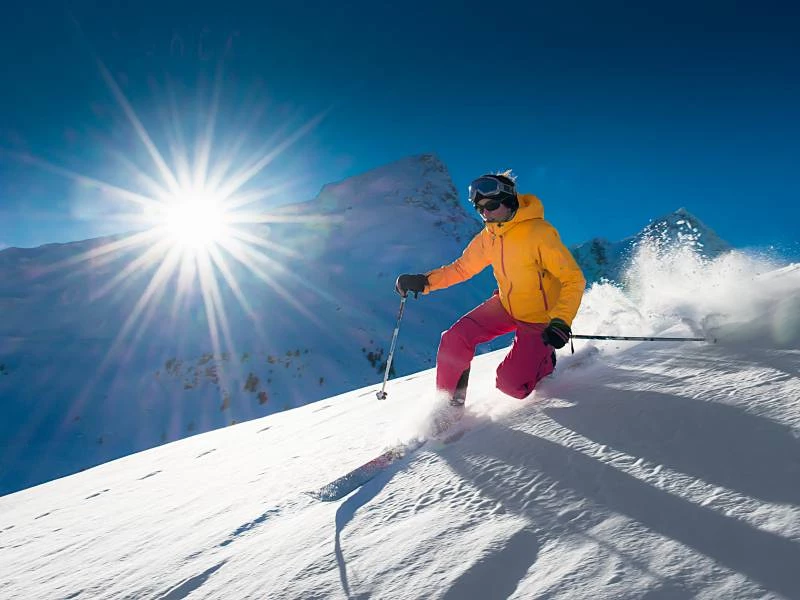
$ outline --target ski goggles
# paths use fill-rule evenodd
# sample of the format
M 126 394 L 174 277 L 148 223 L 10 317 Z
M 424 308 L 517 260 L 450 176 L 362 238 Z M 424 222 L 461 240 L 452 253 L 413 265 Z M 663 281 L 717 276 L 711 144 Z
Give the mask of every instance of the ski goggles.
M 480 213 L 486 211 L 490 212 L 498 209 L 502 204 L 502 200 L 495 199 L 491 199 L 481 204 L 475 203 L 474 206 L 476 210 Z
M 491 197 L 503 194 L 516 195 L 516 189 L 514 185 L 509 185 L 491 177 L 480 177 L 472 182 L 469 187 L 469 199 L 475 205 L 479 195 L 485 197 Z

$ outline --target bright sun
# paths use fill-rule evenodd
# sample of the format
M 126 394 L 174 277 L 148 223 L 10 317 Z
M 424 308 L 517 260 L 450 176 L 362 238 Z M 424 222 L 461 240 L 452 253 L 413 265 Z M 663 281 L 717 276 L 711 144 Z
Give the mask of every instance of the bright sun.
M 228 235 L 227 212 L 221 199 L 211 194 L 203 192 L 199 193 L 186 192 L 179 195 L 166 205 L 163 215 L 163 223 L 166 235 L 176 245 L 188 250 L 198 251 L 206 249 L 222 241 Z
M 292 221 L 292 217 L 264 214 L 253 207 L 283 189 L 283 183 L 257 188 L 254 181 L 278 156 L 315 127 L 327 113 L 318 115 L 284 138 L 262 146 L 251 156 L 239 156 L 247 141 L 247 132 L 233 132 L 234 143 L 215 148 L 214 138 L 220 88 L 216 86 L 206 124 L 198 131 L 193 146 L 184 144 L 181 121 L 177 116 L 169 122 L 169 146 L 174 165 L 170 165 L 107 68 L 99 62 L 100 71 L 153 164 L 152 172 L 140 168 L 135 162 L 121 156 L 125 170 L 132 170 L 137 187 L 130 189 L 79 173 L 26 154 L 18 155 L 26 164 L 31 162 L 133 206 L 133 212 L 127 213 L 138 230 L 102 244 L 53 267 L 58 268 L 63 264 L 104 264 L 124 257 L 128 261 L 93 294 L 99 298 L 134 280 L 138 274 L 149 272 L 150 280 L 123 323 L 108 355 L 141 336 L 157 313 L 156 307 L 169 301 L 174 318 L 196 296 L 202 301 L 214 355 L 235 350 L 225 300 L 228 290 L 248 315 L 255 314 L 238 278 L 245 274 L 266 284 L 307 318 L 315 322 L 316 317 L 280 285 L 276 272 L 291 278 L 274 255 L 300 256 L 295 252 L 268 238 L 264 228 L 254 226 L 264 223 Z M 294 282 L 318 294 L 316 286 L 302 279 L 293 278 Z M 166 296 L 171 281 L 175 281 L 177 294 Z M 315 215 L 302 215 L 304 223 Z M 330 217 L 318 216 L 324 222 Z

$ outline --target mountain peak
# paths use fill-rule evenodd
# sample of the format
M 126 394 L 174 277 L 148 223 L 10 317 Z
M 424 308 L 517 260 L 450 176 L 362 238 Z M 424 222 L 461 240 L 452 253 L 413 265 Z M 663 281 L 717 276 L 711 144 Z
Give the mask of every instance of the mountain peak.
M 661 247 L 670 246 L 691 247 L 709 257 L 714 257 L 731 249 L 730 245 L 719 237 L 714 230 L 709 227 L 684 207 L 682 207 L 673 212 L 651 221 L 636 237 L 636 244 L 646 241 L 655 244 Z
M 377 207 L 384 205 L 410 205 L 424 208 L 437 213 L 445 209 L 454 209 L 463 210 L 459 205 L 457 192 L 445 164 L 435 154 L 422 154 L 407 157 L 334 183 L 325 184 L 315 199 L 306 203 L 284 207 L 287 211 L 292 212 L 299 207 L 328 214 L 349 210 L 354 206 L 367 204 Z
M 676 210 L 653 220 L 635 235 L 616 242 L 610 242 L 600 237 L 570 248 L 589 281 L 599 281 L 605 279 L 619 281 L 636 248 L 644 243 L 660 249 L 687 247 L 708 258 L 713 258 L 733 248 L 723 240 L 709 227 L 683 206 Z
M 434 154 L 413 155 L 324 186 L 316 197 L 306 202 L 279 207 L 275 212 L 284 215 L 313 214 L 344 223 L 343 233 L 362 236 L 371 229 L 379 231 L 382 240 L 398 236 L 402 239 L 412 238 L 419 229 L 431 225 L 443 232 L 447 238 L 460 242 L 471 238 L 479 229 L 480 225 L 459 202 L 456 188 L 444 163 Z M 386 229 L 389 222 L 393 226 Z

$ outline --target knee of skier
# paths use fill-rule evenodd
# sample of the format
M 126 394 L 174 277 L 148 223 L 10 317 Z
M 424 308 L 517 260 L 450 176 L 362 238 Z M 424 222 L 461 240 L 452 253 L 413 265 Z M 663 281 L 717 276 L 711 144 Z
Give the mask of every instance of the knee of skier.
M 443 346 L 454 344 L 464 345 L 468 344 L 468 341 L 462 330 L 462 328 L 458 327 L 458 323 L 457 323 L 445 331 L 441 335 L 440 345 Z
M 507 379 L 503 377 L 501 373 L 498 373 L 496 379 L 496 387 L 502 392 L 512 397 L 519 399 L 524 399 L 531 393 L 533 386 L 527 382 L 522 385 L 515 385 Z

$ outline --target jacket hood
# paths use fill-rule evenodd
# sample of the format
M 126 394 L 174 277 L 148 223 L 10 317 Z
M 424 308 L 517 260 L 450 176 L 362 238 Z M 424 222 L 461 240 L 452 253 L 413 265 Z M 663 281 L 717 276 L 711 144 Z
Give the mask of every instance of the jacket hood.
M 532 194 L 518 194 L 519 207 L 511 220 L 500 223 L 486 223 L 486 227 L 493 235 L 501 235 L 507 230 L 515 225 L 524 221 L 535 219 L 544 219 L 544 210 L 541 200 L 536 196 Z
M 511 222 L 517 222 L 531 219 L 544 218 L 544 211 L 542 203 L 538 197 L 532 194 L 519 194 L 518 197 L 520 206 L 519 207 Z

